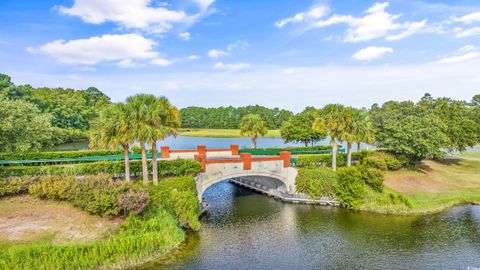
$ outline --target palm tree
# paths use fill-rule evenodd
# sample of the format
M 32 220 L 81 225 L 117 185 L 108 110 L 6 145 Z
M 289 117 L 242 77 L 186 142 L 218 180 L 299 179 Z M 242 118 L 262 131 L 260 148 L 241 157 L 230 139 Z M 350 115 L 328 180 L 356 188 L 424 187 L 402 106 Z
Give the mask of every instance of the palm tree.
M 375 142 L 372 122 L 368 115 L 367 111 L 363 110 L 357 110 L 359 115 L 357 120 L 354 122 L 356 122 L 356 126 L 355 131 L 356 129 L 355 143 L 357 143 L 357 151 L 361 151 L 361 143 L 364 142 L 368 144 L 372 144 Z
M 254 114 L 249 114 L 244 116 L 241 120 L 240 125 L 240 129 L 241 135 L 246 135 L 250 137 L 252 141 L 253 147 L 254 148 L 256 148 L 257 144 L 257 139 L 259 136 L 263 136 L 267 134 L 268 130 L 268 129 L 265 122 L 261 119 L 260 115 Z
M 142 94 L 138 94 L 127 98 L 127 105 L 128 111 L 133 127 L 133 135 L 134 139 L 140 143 L 141 153 L 142 171 L 144 185 L 149 183 L 148 175 L 148 170 L 146 152 L 146 142 L 152 137 L 153 129 L 150 125 L 151 119 L 151 103 L 157 99 L 154 95 Z
M 358 116 L 359 116 L 355 108 L 349 107 L 345 107 L 344 110 L 343 114 L 344 120 L 344 128 L 341 133 L 340 138 L 340 140 L 348 142 L 347 143 L 347 166 L 351 166 L 352 160 L 352 147 L 353 143 L 356 138 L 356 123 L 358 120 Z
M 335 172 L 336 168 L 336 162 L 338 146 L 338 141 L 341 137 L 345 129 L 345 110 L 343 106 L 339 104 L 329 104 L 320 110 L 320 114 L 316 119 L 313 124 L 313 128 L 320 132 L 327 132 L 331 139 L 332 147 L 332 168 Z
M 149 103 L 151 112 L 150 116 L 150 120 L 149 125 L 153 128 L 149 139 L 152 149 L 152 167 L 153 181 L 154 185 L 158 185 L 158 174 L 157 151 L 157 141 L 162 140 L 171 135 L 176 135 L 176 131 L 180 126 L 180 117 L 179 110 L 170 103 L 166 97 L 157 97 L 156 100 Z
M 129 121 L 125 104 L 112 104 L 100 113 L 99 117 L 94 121 L 89 135 L 90 139 L 90 147 L 97 148 L 107 149 L 114 148 L 121 146 L 124 151 L 125 173 L 125 178 L 128 183 L 130 180 L 129 147 L 133 140 L 132 133 L 132 129 Z

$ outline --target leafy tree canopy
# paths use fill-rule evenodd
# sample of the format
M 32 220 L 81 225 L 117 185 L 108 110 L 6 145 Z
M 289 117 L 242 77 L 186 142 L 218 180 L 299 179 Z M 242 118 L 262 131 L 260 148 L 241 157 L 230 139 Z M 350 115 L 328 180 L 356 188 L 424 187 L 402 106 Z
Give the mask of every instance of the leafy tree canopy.
M 187 107 L 180 110 L 182 121 L 182 127 L 187 128 L 217 128 L 234 129 L 238 128 L 241 120 L 246 114 L 258 114 L 265 120 L 269 129 L 277 129 L 281 127 L 282 123 L 288 120 L 293 114 L 292 112 L 276 108 L 271 109 L 258 105 L 252 106 L 240 107 L 236 108 L 232 106 L 214 108 L 192 107 Z
M 320 132 L 313 129 L 313 124 L 315 120 L 316 112 L 314 109 L 307 107 L 304 111 L 295 115 L 291 117 L 288 121 L 284 122 L 280 130 L 282 138 L 285 140 L 285 143 L 293 142 L 298 143 L 304 143 L 306 147 L 310 143 L 312 144 L 325 138 L 327 134 L 324 132 Z
M 22 100 L 9 100 L 3 97 L 0 97 L 0 151 L 21 151 L 36 150 L 53 145 L 52 144 L 52 137 L 54 130 L 50 123 L 52 117 L 48 114 L 42 114 L 38 108 L 34 105 Z

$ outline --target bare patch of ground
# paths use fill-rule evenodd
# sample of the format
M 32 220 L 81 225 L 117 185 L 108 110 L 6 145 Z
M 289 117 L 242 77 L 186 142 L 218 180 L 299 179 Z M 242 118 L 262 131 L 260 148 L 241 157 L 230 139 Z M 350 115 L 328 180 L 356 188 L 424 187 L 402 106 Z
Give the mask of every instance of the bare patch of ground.
M 36 199 L 28 195 L 0 199 L 0 242 L 21 241 L 28 241 L 48 237 L 53 243 L 86 242 L 102 238 L 117 229 L 123 220 L 119 218 L 113 219 L 94 216 L 75 208 L 67 203 L 42 200 Z

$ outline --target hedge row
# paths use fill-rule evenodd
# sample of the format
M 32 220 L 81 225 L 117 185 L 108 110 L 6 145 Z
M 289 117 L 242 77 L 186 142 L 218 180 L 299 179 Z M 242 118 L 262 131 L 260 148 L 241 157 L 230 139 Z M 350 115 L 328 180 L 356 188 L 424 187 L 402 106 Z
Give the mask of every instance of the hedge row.
M 292 154 L 298 155 L 299 154 L 311 154 L 330 153 L 331 149 L 331 146 L 315 146 L 311 147 L 296 147 L 274 148 L 258 148 L 254 149 L 250 148 L 242 149 L 239 150 L 239 153 L 250 153 L 253 155 L 277 155 L 281 152 L 284 151 L 288 151 Z M 339 153 L 343 151 L 343 149 L 339 149 Z
M 314 155 L 299 155 L 294 161 L 296 166 L 300 167 L 304 167 L 311 168 L 322 166 L 331 166 L 332 162 L 332 154 L 316 154 Z M 352 152 L 352 161 L 361 163 L 366 156 L 373 152 L 370 150 L 363 150 L 359 152 Z M 337 156 L 337 166 L 345 166 L 346 164 L 347 155 L 344 153 L 338 153 Z
M 99 161 L 101 162 L 96 162 L 76 164 L 54 165 L 46 166 L 12 166 L 0 167 L 0 177 L 20 176 L 29 175 L 93 175 L 101 173 L 105 173 L 118 176 L 124 174 L 124 161 Z M 175 159 L 177 160 L 162 160 L 158 161 L 158 171 L 159 177 L 191 175 L 198 173 L 201 169 L 201 165 L 197 162 L 193 160 Z M 130 171 L 133 176 L 142 176 L 141 161 L 130 161 Z M 149 170 L 151 172 L 151 162 L 148 162 Z
M 119 149 L 117 150 L 88 150 L 66 151 L 61 151 L 39 152 L 24 152 L 4 153 L 0 153 L 0 160 L 29 160 L 48 159 L 69 158 L 73 158 L 91 156 L 114 155 L 123 153 L 123 150 Z

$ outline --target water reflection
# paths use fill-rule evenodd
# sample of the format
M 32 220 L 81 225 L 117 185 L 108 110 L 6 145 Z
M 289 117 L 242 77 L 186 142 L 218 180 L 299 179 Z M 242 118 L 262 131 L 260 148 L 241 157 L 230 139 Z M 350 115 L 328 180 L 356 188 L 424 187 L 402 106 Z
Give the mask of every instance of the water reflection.
M 480 265 L 480 206 L 461 206 L 438 214 L 420 217 L 402 217 L 350 212 L 342 209 L 334 208 L 287 204 L 233 185 L 225 181 L 209 188 L 204 195 L 205 199 L 211 206 L 209 213 L 202 219 L 202 230 L 197 233 L 190 233 L 187 242 L 177 251 L 145 267 L 147 269 L 317 269 L 321 268 L 420 269 L 454 268 L 459 269 Z

